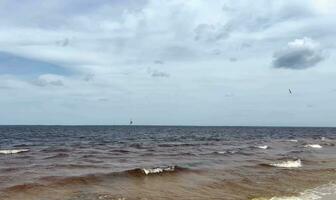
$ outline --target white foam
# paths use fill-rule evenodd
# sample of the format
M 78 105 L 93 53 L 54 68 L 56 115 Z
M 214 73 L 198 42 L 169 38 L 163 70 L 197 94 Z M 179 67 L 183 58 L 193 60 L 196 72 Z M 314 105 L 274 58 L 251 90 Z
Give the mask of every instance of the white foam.
M 322 148 L 322 146 L 318 144 L 308 144 L 304 146 L 307 147 L 320 149 Z
M 298 142 L 298 140 L 294 139 L 292 139 L 287 141 L 291 142 Z
M 302 164 L 300 159 L 296 160 L 289 160 L 277 163 L 270 164 L 271 166 L 283 168 L 297 168 L 302 167 Z
M 15 154 L 29 151 L 29 149 L 14 149 L 10 150 L 0 150 L 0 154 Z
M 170 166 L 168 167 L 162 168 L 158 167 L 156 168 L 152 168 L 148 169 L 144 168 L 142 170 L 146 175 L 151 174 L 155 174 L 165 172 L 171 172 L 175 170 L 175 166 Z
M 222 154 L 226 154 L 228 152 L 224 151 L 218 151 L 215 153 Z
M 327 184 L 313 189 L 307 190 L 303 192 L 299 195 L 298 196 L 280 197 L 274 197 L 269 200 L 332 200 L 336 199 L 336 185 L 334 184 Z M 261 200 L 267 200 L 264 198 L 257 198 L 256 200 L 258 199 Z
M 263 149 L 268 149 L 268 146 L 267 145 L 263 145 L 261 146 L 256 146 L 256 148 Z

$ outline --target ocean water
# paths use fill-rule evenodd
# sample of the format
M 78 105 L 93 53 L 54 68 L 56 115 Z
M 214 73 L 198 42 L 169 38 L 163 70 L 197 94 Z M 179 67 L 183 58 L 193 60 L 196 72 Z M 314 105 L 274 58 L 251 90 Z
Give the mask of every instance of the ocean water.
M 148 200 L 212 199 L 235 200 L 316 200 L 336 200 L 336 148 L 336 128 L 290 128 L 268 127 L 189 127 L 157 126 L 0 126 L 0 200 L 7 200 L 133 200 L 137 199 Z

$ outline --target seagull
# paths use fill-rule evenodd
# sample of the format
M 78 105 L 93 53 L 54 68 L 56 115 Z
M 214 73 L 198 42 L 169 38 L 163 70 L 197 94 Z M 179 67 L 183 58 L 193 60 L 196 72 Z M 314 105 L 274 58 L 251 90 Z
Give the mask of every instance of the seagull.
M 290 94 L 292 94 L 292 93 L 291 89 L 288 89 Z

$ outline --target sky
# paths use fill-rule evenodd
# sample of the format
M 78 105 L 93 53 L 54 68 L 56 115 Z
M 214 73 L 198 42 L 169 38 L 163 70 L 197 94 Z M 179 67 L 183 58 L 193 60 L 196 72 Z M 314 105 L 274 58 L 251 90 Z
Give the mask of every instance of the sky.
M 128 124 L 131 118 L 135 124 L 147 125 L 193 125 L 244 126 L 336 126 L 336 0 L 253 0 L 98 0 L 94 1 L 88 0 L 0 0 L 0 124 L 81 125 L 117 125 Z

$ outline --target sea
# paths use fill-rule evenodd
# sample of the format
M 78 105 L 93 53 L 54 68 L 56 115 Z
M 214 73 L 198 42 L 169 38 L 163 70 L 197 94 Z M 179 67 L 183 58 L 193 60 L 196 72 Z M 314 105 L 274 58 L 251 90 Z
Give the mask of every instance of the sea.
M 272 127 L 209 127 L 187 126 L 136 126 L 0 126 L 0 200 L 7 200 L 198 200 L 336 200 L 336 128 Z

